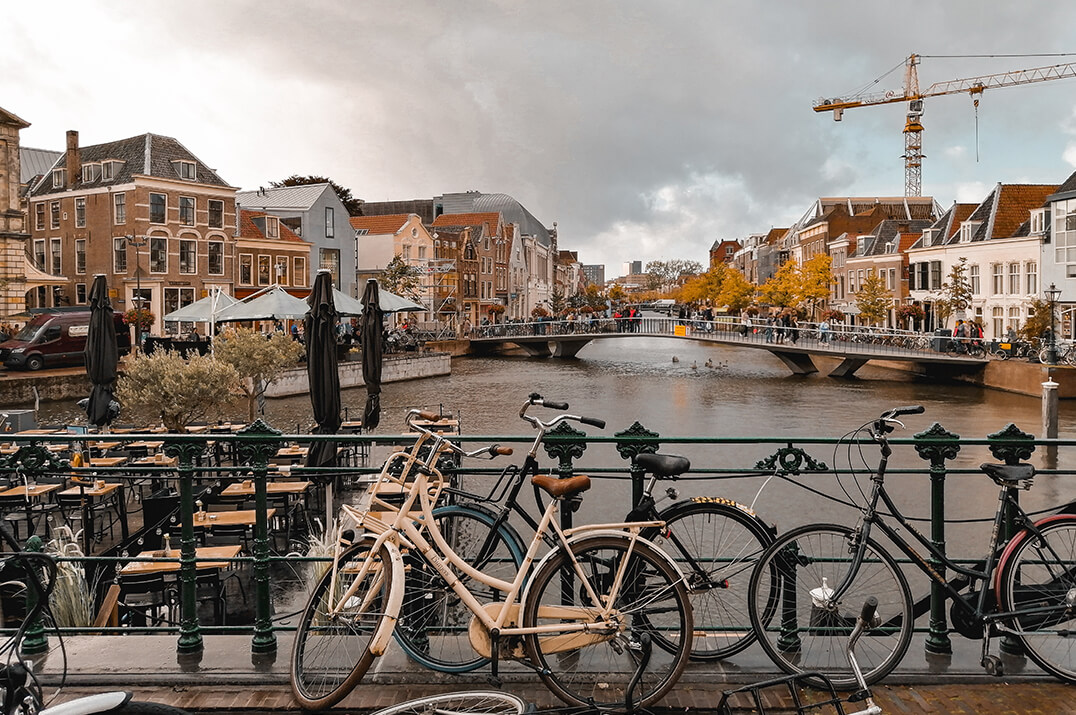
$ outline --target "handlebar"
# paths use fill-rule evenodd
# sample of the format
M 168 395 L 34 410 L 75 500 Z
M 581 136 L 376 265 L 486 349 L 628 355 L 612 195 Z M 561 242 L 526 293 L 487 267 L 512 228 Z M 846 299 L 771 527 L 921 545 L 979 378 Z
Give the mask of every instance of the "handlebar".
M 605 428 L 606 422 L 599 418 L 566 414 L 557 416 L 548 422 L 544 422 L 538 418 L 527 414 L 528 409 L 534 405 L 560 410 L 566 410 L 569 406 L 567 402 L 556 401 L 543 398 L 539 393 L 531 393 L 521 409 L 519 416 L 540 431 L 545 431 L 562 421 L 574 421 L 601 429 Z
M 883 413 L 878 419 L 873 422 L 870 432 L 876 441 L 884 441 L 886 434 L 893 431 L 893 424 L 904 427 L 903 423 L 898 420 L 897 417 L 910 414 L 922 414 L 926 409 L 921 405 L 911 405 L 893 408 Z
M 859 618 L 866 624 L 870 624 L 874 618 L 877 610 L 878 604 L 877 597 L 871 596 L 866 599 Z

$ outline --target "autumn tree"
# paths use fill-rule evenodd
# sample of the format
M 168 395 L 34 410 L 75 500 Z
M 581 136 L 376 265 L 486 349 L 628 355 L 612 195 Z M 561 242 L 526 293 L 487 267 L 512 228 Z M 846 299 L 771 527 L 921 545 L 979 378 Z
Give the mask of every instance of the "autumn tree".
M 799 306 L 802 300 L 802 280 L 799 263 L 794 260 L 789 260 L 780 266 L 776 273 L 759 288 L 759 293 L 762 301 L 772 306 L 792 308 Z
M 616 283 L 614 283 L 609 289 L 607 295 L 610 301 L 621 301 L 626 298 L 627 294 L 623 287 Z
M 326 177 L 318 176 L 308 176 L 292 175 L 283 180 L 270 182 L 270 186 L 275 188 L 319 184 L 329 184 L 348 212 L 350 216 L 362 215 L 361 210 L 362 202 L 354 197 L 349 189 Z
M 886 288 L 885 281 L 877 271 L 871 271 L 864 281 L 856 296 L 856 305 L 860 312 L 860 319 L 868 324 L 877 325 L 883 322 L 892 306 L 893 300 L 890 291 Z
M 669 289 L 669 287 L 683 284 L 687 278 L 703 273 L 702 265 L 696 261 L 680 259 L 667 261 L 650 261 L 646 267 L 646 288 L 649 290 L 664 291 Z
M 804 263 L 800 272 L 800 279 L 801 283 L 800 292 L 801 299 L 805 304 L 813 317 L 817 308 L 826 304 L 830 296 L 833 277 L 831 268 L 832 260 L 828 254 L 818 254 L 809 259 Z
M 303 352 L 303 345 L 282 332 L 273 332 L 267 337 L 251 329 L 239 328 L 227 332 L 216 341 L 214 352 L 218 360 L 231 366 L 237 375 L 237 383 L 247 400 L 249 422 L 254 420 L 258 400 L 264 395 L 268 387 L 288 369 L 296 365 Z
M 967 257 L 962 257 L 951 267 L 946 281 L 942 284 L 940 299 L 935 303 L 936 311 L 944 326 L 948 318 L 955 313 L 962 313 L 970 306 L 973 294 L 967 275 Z
M 414 298 L 418 295 L 421 284 L 422 273 L 419 268 L 411 265 L 397 253 L 387 265 L 383 272 L 377 278 L 380 287 L 398 295 Z
M 1035 340 L 1040 338 L 1046 333 L 1047 329 L 1052 329 L 1056 323 L 1057 315 L 1051 316 L 1051 306 L 1049 301 L 1043 298 L 1035 298 L 1030 302 L 1028 318 L 1021 327 L 1019 331 L 1020 336 L 1026 340 Z
M 739 312 L 745 309 L 754 302 L 756 287 L 738 270 L 734 268 L 728 268 L 718 294 L 714 302 L 718 306 L 728 306 L 729 311 Z
M 593 284 L 588 284 L 581 295 L 583 304 L 596 310 L 605 309 L 607 299 L 600 286 Z
M 171 432 L 185 432 L 187 426 L 193 422 L 211 419 L 221 414 L 232 400 L 239 382 L 239 375 L 231 365 L 208 356 L 195 355 L 185 358 L 177 352 L 159 350 L 149 355 L 136 353 L 127 363 L 125 371 L 117 380 L 116 397 L 125 412 L 146 421 L 159 421 Z

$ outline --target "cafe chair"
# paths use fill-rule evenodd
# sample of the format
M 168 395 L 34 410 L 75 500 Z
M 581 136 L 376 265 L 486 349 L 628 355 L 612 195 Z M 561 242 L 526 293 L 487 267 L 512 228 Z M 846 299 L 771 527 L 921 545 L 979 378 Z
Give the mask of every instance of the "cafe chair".
M 90 529 L 94 541 L 102 541 L 106 527 L 110 539 L 114 539 L 114 527 L 119 521 L 118 496 L 119 490 L 112 495 L 101 499 L 87 497 L 86 513 L 84 513 L 81 494 L 64 495 L 56 494 L 56 502 L 65 523 L 74 531 L 78 530 L 73 524 L 78 523 L 82 529 Z M 84 517 L 88 513 L 90 524 L 82 524 Z
M 121 621 L 133 626 L 148 625 L 155 626 L 174 623 L 174 612 L 176 604 L 176 581 L 163 573 L 121 574 L 117 577 L 121 591 L 119 601 L 121 609 Z
M 32 535 L 33 523 L 27 509 L 27 502 L 24 496 L 6 496 L 0 495 L 0 512 L 4 524 L 8 526 L 15 536 L 16 541 L 22 541 L 20 525 L 25 524 L 27 528 L 27 538 Z
M 244 552 L 249 551 L 249 526 L 245 524 L 221 524 L 208 526 L 205 531 L 205 545 L 210 546 L 239 545 L 243 547 Z

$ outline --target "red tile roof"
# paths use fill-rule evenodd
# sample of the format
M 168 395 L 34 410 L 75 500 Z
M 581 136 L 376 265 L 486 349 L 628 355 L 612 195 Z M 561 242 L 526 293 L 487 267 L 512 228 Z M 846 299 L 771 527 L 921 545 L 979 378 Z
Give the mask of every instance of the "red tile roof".
M 240 209 L 239 238 L 270 240 L 280 240 L 304 243 L 303 239 L 296 234 L 287 226 L 283 222 L 279 222 L 280 235 L 279 239 L 270 239 L 264 235 L 262 231 L 253 220 L 256 217 L 260 217 L 270 215 L 265 212 Z
M 475 226 L 487 224 L 490 228 L 492 234 L 501 223 L 501 214 L 498 212 L 486 212 L 482 213 L 443 214 L 436 218 L 433 224 L 434 227 L 445 226 Z
M 410 214 L 389 214 L 391 215 L 357 216 L 350 217 L 350 225 L 357 230 L 365 229 L 368 234 L 377 235 L 395 234 L 410 218 Z
M 1013 236 L 1021 225 L 1028 220 L 1030 210 L 1043 207 L 1047 197 L 1057 191 L 1058 185 L 1002 185 L 1000 197 L 994 218 L 994 224 L 991 238 L 1007 238 Z

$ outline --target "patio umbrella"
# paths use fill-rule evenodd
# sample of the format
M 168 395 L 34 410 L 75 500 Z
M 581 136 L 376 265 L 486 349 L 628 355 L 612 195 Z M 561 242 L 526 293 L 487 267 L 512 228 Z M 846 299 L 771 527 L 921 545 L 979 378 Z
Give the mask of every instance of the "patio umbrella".
M 364 411 L 363 426 L 368 430 L 375 428 L 379 424 L 383 345 L 382 326 L 382 311 L 380 307 L 378 285 L 376 279 L 369 279 L 362 298 L 363 312 L 361 319 L 361 330 L 360 343 L 362 355 L 362 372 L 367 391 L 367 400 Z
M 217 322 L 230 322 L 283 319 L 288 318 L 303 318 L 310 307 L 303 299 L 293 296 L 279 286 L 275 286 L 258 297 L 239 302 L 217 313 L 215 317 Z
M 383 313 L 410 311 L 425 311 L 425 307 L 418 303 L 409 299 L 379 288 L 378 294 L 380 307 Z M 362 314 L 362 303 L 334 288 L 333 293 L 336 306 L 339 313 L 346 316 L 357 316 Z
M 232 296 L 215 289 L 210 295 L 163 316 L 162 320 L 166 322 L 210 322 L 226 308 L 233 305 L 237 302 Z
M 115 415 L 113 404 L 113 386 L 117 377 L 118 361 L 118 350 L 114 311 L 109 298 L 105 276 L 99 273 L 94 279 L 89 296 L 91 314 L 88 329 L 85 355 L 86 371 L 92 386 L 92 390 L 85 408 L 90 422 L 99 427 L 111 422 Z
M 314 416 L 317 425 L 316 434 L 335 434 L 341 426 L 341 403 L 336 344 L 336 327 L 338 316 L 332 293 L 332 276 L 328 270 L 318 271 L 309 301 L 311 307 L 304 317 L 304 331 L 307 349 L 307 367 L 310 397 Z M 314 443 L 308 453 L 306 467 L 336 466 L 336 442 L 319 441 Z
M 332 290 L 333 301 L 337 311 L 340 315 L 347 316 L 359 316 L 362 312 L 362 303 L 358 300 L 340 291 L 334 287 Z

